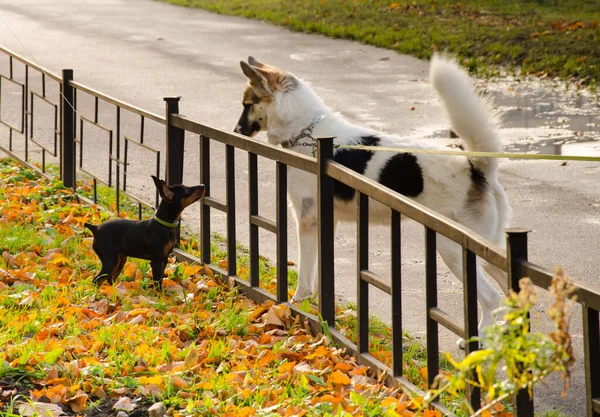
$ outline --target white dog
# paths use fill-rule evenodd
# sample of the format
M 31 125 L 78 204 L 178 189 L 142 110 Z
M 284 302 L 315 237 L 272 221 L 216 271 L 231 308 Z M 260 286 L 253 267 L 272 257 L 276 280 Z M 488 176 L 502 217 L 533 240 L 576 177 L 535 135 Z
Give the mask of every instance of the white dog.
M 332 159 L 466 226 L 500 246 L 504 247 L 504 230 L 507 226 L 510 209 L 505 193 L 497 179 L 498 161 L 494 159 L 337 149 Z M 290 73 L 261 63 L 249 56 L 248 62 L 241 62 L 241 67 L 250 82 L 243 95 L 244 110 L 234 131 L 251 137 L 263 130 L 267 130 L 268 142 L 307 155 L 312 155 L 313 147 L 301 145 L 314 142 L 313 137 L 335 137 L 336 144 L 415 148 L 433 148 L 428 141 L 414 139 L 408 140 L 379 132 L 350 123 L 339 114 L 332 112 L 307 84 Z M 496 129 L 497 119 L 489 103 L 475 92 L 469 77 L 454 61 L 435 55 L 431 61 L 430 78 L 449 117 L 452 129 L 464 142 L 466 150 L 498 152 L 501 148 Z M 296 219 L 299 238 L 299 280 L 294 299 L 300 300 L 316 292 L 318 284 L 317 275 L 317 189 L 315 175 L 290 168 L 288 180 L 289 197 Z M 501 302 L 502 296 L 485 277 L 484 270 L 504 287 L 506 283 L 505 273 L 482 260 L 478 260 L 477 273 L 478 300 L 482 309 L 480 328 L 492 324 L 492 312 Z M 355 190 L 336 181 L 335 188 L 335 220 L 356 220 Z M 436 247 L 443 260 L 456 278 L 462 281 L 462 247 L 438 234 Z M 390 220 L 390 209 L 373 201 L 370 205 L 370 219 L 372 223 L 386 224 Z M 434 148 L 444 148 L 442 143 Z

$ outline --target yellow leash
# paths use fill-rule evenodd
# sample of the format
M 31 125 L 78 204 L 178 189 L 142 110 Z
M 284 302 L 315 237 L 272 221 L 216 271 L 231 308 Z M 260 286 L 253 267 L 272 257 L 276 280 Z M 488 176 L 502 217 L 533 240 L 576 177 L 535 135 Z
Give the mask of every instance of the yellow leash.
M 493 158 L 522 159 L 545 160 L 572 161 L 600 162 L 600 156 L 575 156 L 563 155 L 541 154 L 512 153 L 496 152 L 459 151 L 430 149 L 421 149 L 405 148 L 387 147 L 356 145 L 344 145 L 334 144 L 334 148 L 339 149 L 350 149 L 372 151 L 401 153 L 422 154 L 445 155 Z

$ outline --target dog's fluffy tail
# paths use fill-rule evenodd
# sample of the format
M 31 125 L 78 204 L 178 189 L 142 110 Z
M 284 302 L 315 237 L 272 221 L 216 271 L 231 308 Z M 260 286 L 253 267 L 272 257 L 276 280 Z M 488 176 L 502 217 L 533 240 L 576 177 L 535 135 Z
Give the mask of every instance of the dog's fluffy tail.
M 453 59 L 435 54 L 432 58 L 430 68 L 430 80 L 440 97 L 450 120 L 452 130 L 464 141 L 468 151 L 501 152 L 501 143 L 498 136 L 497 129 L 499 122 L 499 116 L 492 108 L 490 101 L 477 93 L 468 74 Z M 494 175 L 498 165 L 497 158 L 479 158 L 471 157 L 470 159 L 473 165 L 487 175 Z
M 97 228 L 98 226 L 90 224 L 91 223 L 85 223 L 84 226 L 91 231 L 93 235 L 94 235 L 97 230 Z

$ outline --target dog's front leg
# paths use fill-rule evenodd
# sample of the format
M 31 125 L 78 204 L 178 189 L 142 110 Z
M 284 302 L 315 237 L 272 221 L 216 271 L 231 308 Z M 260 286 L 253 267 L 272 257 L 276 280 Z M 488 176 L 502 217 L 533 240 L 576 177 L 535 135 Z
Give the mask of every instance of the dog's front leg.
M 302 209 L 300 216 L 296 216 L 298 225 L 299 249 L 299 262 L 298 285 L 292 301 L 298 301 L 310 296 L 316 291 L 317 283 L 317 268 L 318 246 L 317 232 L 318 234 L 317 221 L 316 205 L 313 198 L 305 198 L 302 202 Z
M 164 275 L 164 271 L 166 267 L 167 260 L 166 259 L 164 260 L 159 260 L 157 261 L 153 260 L 150 262 L 152 270 L 153 279 L 155 287 L 160 288 L 162 285 L 162 280 Z

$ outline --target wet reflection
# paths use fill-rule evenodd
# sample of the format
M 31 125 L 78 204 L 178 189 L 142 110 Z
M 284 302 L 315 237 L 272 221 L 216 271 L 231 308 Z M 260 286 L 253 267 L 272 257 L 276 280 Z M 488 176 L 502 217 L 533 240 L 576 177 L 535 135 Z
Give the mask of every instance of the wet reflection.
M 504 85 L 506 88 L 488 92 L 497 107 L 504 115 L 503 129 L 502 133 L 506 141 L 506 150 L 513 152 L 554 154 L 559 155 L 573 155 L 600 156 L 600 106 L 597 98 L 586 94 L 580 94 L 562 89 L 544 89 L 519 85 L 513 89 Z

